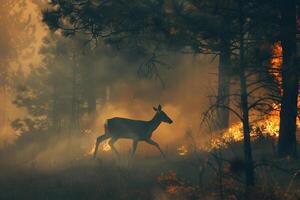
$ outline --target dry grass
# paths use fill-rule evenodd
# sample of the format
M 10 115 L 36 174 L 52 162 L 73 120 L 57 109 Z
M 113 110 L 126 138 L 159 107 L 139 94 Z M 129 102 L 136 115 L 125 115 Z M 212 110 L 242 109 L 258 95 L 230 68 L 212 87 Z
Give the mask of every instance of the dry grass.
M 169 200 L 178 199 L 182 200 L 197 199 L 245 199 L 243 180 L 243 169 L 236 172 L 231 171 L 230 161 L 234 159 L 234 163 L 241 163 L 236 160 L 242 153 L 241 144 L 234 144 L 230 148 L 218 152 L 222 157 L 221 168 L 217 163 L 216 157 L 211 154 L 205 153 L 190 154 L 187 156 L 169 155 L 169 161 L 163 160 L 159 155 L 153 156 L 138 155 L 135 160 L 130 162 L 124 157 L 120 162 L 113 158 L 111 153 L 102 154 L 101 160 L 94 160 L 86 156 L 79 156 L 75 159 L 69 159 L 67 164 L 57 166 L 51 162 L 42 165 L 50 165 L 42 168 L 36 163 L 32 162 L 25 165 L 16 165 L 2 162 L 0 169 L 0 199 L 7 200 L 15 199 L 62 200 L 90 199 L 119 200 Z M 300 192 L 298 189 L 300 184 L 299 175 L 293 176 L 294 169 L 299 169 L 300 163 L 299 159 L 278 159 L 273 153 L 268 141 L 257 141 L 254 145 L 254 156 L 257 163 L 261 163 L 256 169 L 256 176 L 257 186 L 251 189 L 247 197 L 251 199 L 297 199 Z

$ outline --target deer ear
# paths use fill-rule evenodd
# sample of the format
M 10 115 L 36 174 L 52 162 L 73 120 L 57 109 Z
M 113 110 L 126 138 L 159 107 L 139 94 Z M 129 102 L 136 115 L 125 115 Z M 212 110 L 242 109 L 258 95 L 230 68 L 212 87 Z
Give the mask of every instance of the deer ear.
M 153 110 L 157 112 L 159 110 L 157 108 L 153 107 Z
M 161 111 L 162 107 L 161 105 L 158 105 L 158 110 Z

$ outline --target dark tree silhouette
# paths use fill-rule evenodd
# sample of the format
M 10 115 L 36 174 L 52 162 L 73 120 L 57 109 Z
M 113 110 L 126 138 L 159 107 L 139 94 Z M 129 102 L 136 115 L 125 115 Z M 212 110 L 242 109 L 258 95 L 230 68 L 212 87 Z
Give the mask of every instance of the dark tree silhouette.
M 280 133 L 278 147 L 278 151 L 279 155 L 284 156 L 290 155 L 291 156 L 297 156 L 296 127 L 296 123 L 298 107 L 297 108 L 298 95 L 299 73 L 300 69 L 299 67 L 299 63 L 297 63 L 297 55 L 296 32 L 296 1 L 294 0 L 285 1 L 281 0 L 280 2 L 281 24 L 281 40 L 283 52 L 283 63 L 281 71 L 282 77 L 282 96 L 280 116 Z

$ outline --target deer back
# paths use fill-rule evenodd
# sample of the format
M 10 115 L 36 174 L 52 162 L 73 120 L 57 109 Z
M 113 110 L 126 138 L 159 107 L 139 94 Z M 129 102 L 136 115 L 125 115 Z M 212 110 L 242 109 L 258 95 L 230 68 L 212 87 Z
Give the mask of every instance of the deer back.
M 144 139 L 148 136 L 150 125 L 148 121 L 136 120 L 124 118 L 120 118 L 116 117 L 117 118 L 112 118 L 107 120 L 107 126 L 108 134 L 109 134 L 114 137 L 121 138 L 143 139 Z

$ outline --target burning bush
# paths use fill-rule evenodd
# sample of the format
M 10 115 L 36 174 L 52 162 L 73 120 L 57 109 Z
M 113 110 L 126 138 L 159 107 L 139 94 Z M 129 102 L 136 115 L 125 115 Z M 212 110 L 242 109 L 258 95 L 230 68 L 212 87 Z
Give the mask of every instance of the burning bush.
M 157 177 L 157 181 L 164 189 L 167 194 L 173 199 L 197 199 L 197 198 L 199 194 L 199 188 L 190 184 L 179 178 L 177 176 L 176 172 L 172 171 Z

